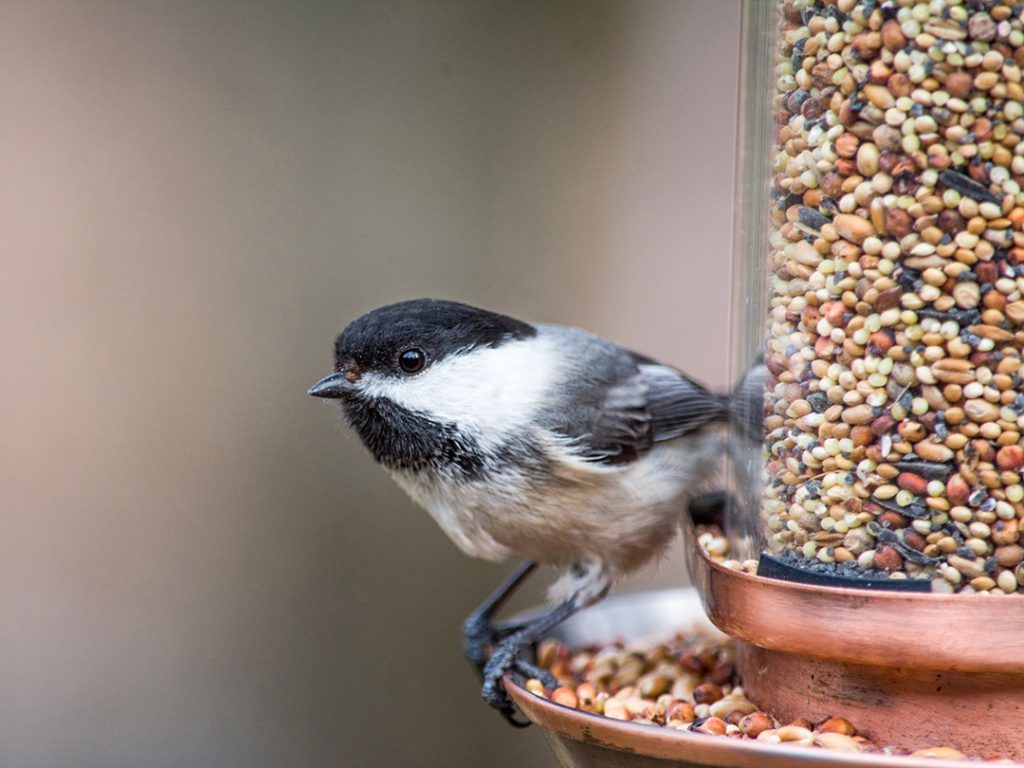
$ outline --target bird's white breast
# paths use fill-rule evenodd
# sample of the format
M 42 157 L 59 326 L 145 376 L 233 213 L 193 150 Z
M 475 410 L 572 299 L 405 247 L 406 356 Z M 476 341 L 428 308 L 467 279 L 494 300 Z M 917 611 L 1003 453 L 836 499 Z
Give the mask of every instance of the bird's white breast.
M 427 509 L 452 540 L 468 555 L 490 559 L 513 556 L 554 564 L 593 560 L 607 563 L 613 571 L 625 572 L 641 565 L 670 541 L 688 497 L 714 476 L 712 459 L 720 448 L 720 436 L 703 432 L 658 445 L 635 462 L 625 465 L 609 465 L 578 459 L 557 442 L 549 443 L 550 474 L 542 478 L 510 471 L 483 481 L 458 482 L 419 473 L 393 472 L 394 479 L 418 502 Z

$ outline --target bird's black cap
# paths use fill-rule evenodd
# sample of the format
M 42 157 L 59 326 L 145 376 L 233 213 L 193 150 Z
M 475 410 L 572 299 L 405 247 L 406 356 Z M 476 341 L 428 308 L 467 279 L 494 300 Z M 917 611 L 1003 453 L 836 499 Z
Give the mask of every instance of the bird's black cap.
M 526 338 L 537 334 L 533 326 L 513 318 L 452 301 L 429 299 L 418 299 L 385 306 L 367 313 L 347 326 L 336 341 L 335 369 L 340 372 L 347 366 L 353 366 L 360 371 L 377 370 L 397 373 L 397 357 L 403 350 L 413 347 L 423 350 L 431 363 L 454 352 L 485 346 L 498 346 L 510 340 Z

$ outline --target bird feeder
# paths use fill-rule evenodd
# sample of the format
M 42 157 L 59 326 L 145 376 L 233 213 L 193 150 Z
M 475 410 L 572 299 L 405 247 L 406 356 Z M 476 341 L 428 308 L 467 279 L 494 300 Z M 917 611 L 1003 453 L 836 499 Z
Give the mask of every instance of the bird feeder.
M 737 380 L 763 361 L 763 374 L 749 413 L 761 438 L 736 435 L 728 484 L 734 500 L 716 528 L 686 522 L 689 568 L 700 601 L 714 625 L 735 639 L 738 671 L 749 697 L 781 720 L 844 714 L 874 741 L 916 749 L 940 744 L 980 758 L 995 755 L 1024 762 L 1024 230 L 1024 8 L 1009 0 L 748 0 L 744 3 L 734 255 L 733 360 Z M 560 735 L 556 751 L 564 765 L 784 765 L 797 756 L 753 753 L 750 744 L 617 722 L 570 710 L 513 689 L 528 716 Z M 918 765 L 916 757 L 828 753 L 828 765 Z M 666 610 L 664 627 L 690 618 L 636 598 L 637 613 Z M 804 749 L 801 763 L 823 758 Z

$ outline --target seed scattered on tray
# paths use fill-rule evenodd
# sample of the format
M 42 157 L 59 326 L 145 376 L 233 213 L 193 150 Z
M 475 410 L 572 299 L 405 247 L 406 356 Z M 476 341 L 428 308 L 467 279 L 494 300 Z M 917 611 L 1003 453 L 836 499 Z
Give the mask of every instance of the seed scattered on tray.
M 1015 593 L 1024 588 L 1024 360 L 1024 18 L 1020 0 L 832 0 L 780 0 L 774 95 L 773 201 L 769 256 L 771 296 L 767 353 L 765 546 L 775 554 L 787 550 L 802 559 L 900 578 L 928 578 L 937 592 Z
M 537 648 L 537 662 L 558 680 L 559 687 L 547 690 L 538 679 L 527 680 L 524 687 L 533 694 L 568 707 L 622 721 L 712 735 L 857 752 L 966 759 L 964 754 L 948 747 L 936 746 L 915 751 L 896 746 L 879 746 L 859 734 L 854 724 L 839 715 L 813 722 L 803 719 L 783 724 L 748 699 L 736 675 L 731 642 L 698 630 L 678 633 L 664 642 L 594 645 L 572 649 L 549 638 Z

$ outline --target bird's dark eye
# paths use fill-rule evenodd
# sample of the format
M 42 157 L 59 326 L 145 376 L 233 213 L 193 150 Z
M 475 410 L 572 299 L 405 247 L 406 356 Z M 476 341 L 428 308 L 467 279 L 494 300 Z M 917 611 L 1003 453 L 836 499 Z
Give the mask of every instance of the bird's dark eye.
M 400 353 L 398 360 L 400 368 L 406 373 L 416 373 L 424 368 L 426 360 L 426 355 L 421 349 L 415 348 L 410 348 Z

